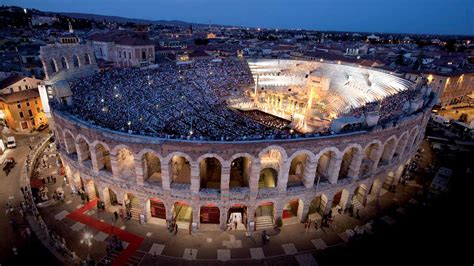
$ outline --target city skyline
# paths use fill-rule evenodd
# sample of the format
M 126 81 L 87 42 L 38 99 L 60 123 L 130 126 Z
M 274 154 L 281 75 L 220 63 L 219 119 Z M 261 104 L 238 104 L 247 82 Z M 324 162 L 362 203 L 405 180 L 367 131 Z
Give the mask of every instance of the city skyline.
M 6 5 L 15 5 L 27 8 L 35 8 L 43 11 L 83 13 L 131 18 L 154 20 L 179 20 L 192 23 L 250 27 L 317 30 L 328 31 L 372 32 L 420 34 L 464 35 L 474 35 L 474 18 L 470 15 L 474 10 L 474 3 L 465 0 L 447 1 L 431 1 L 429 5 L 420 0 L 383 3 L 371 0 L 366 0 L 356 6 L 351 0 L 339 0 L 328 3 L 321 1 L 300 1 L 294 2 L 290 5 L 282 1 L 269 1 L 265 0 L 255 4 L 248 1 L 228 1 L 224 4 L 213 0 L 200 0 L 196 1 L 182 0 L 171 2 L 153 2 L 146 0 L 136 0 L 132 6 L 128 0 L 115 1 L 108 0 L 98 3 L 90 1 L 78 3 L 71 1 L 48 0 L 40 2 L 11 0 L 4 3 Z

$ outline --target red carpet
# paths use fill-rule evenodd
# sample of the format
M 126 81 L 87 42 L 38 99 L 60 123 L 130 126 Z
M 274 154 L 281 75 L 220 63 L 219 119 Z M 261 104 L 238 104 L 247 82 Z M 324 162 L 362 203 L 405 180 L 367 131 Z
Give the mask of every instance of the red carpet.
M 144 239 L 136 235 L 130 233 L 119 228 L 93 218 L 87 215 L 83 214 L 85 212 L 97 205 L 97 198 L 96 200 L 91 201 L 79 209 L 73 212 L 66 216 L 66 217 L 76 221 L 84 224 L 95 229 L 110 235 L 116 235 L 120 239 L 129 243 L 126 249 L 124 249 L 118 257 L 114 260 L 112 265 L 125 265 L 127 261 L 134 253 L 139 247 Z

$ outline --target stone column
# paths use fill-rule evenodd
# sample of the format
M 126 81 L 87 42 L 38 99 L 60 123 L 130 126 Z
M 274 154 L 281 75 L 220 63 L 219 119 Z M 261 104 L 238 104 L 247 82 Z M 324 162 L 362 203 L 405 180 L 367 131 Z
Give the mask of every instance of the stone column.
M 221 194 L 221 200 L 225 201 L 228 200 L 229 196 L 230 176 L 230 170 L 231 168 L 229 164 L 226 163 L 222 165 L 221 172 L 221 188 L 220 186 Z
M 97 174 L 98 174 L 100 168 L 101 168 L 104 166 L 103 161 L 102 154 L 94 150 L 95 151 L 91 152 L 91 157 L 93 172 Z
M 199 169 L 198 165 L 194 164 L 192 164 L 190 170 L 191 168 L 191 192 L 194 194 L 198 194 L 200 189 L 200 182 Z
M 282 218 L 283 210 L 284 202 L 283 204 L 280 202 L 274 202 L 274 223 L 276 219 L 277 218 L 279 217 Z
M 192 205 L 193 224 L 196 228 L 199 228 L 200 224 L 200 206 Z
M 379 149 L 375 154 L 375 158 L 373 162 L 372 171 L 371 173 L 373 174 L 376 173 L 378 165 L 381 159 L 381 157 L 383 153 L 383 149 Z
M 251 227 L 251 223 L 254 223 L 255 221 L 255 208 L 256 208 L 253 203 L 252 205 L 247 207 L 247 230 L 250 234 L 251 231 L 254 231 L 254 227 Z
M 111 153 L 110 158 L 112 171 L 112 175 L 113 179 L 120 179 L 120 171 L 118 163 L 117 155 L 112 155 Z
M 324 212 L 324 214 L 328 214 L 332 207 L 333 201 L 334 194 L 333 196 L 332 194 L 332 197 L 327 199 L 326 206 Z
M 170 191 L 171 189 L 170 187 L 171 181 L 169 167 L 169 162 L 161 162 L 161 170 L 162 188 L 166 191 Z
M 75 148 L 77 152 L 78 160 L 80 166 L 83 166 L 83 161 L 87 158 L 83 158 L 88 154 L 82 150 L 84 149 L 81 149 L 81 145 L 79 143 L 75 143 Z
M 342 160 L 342 158 L 333 158 L 335 159 L 331 159 L 331 160 L 328 167 L 330 172 L 328 178 L 329 182 L 332 184 L 336 184 L 338 180 L 339 172 L 341 166 Z
M 136 182 L 138 186 L 143 186 L 144 184 L 144 180 L 146 168 L 146 166 L 142 161 L 140 158 L 134 158 L 134 165 L 136 177 Z
M 302 214 L 300 218 L 301 223 L 302 222 L 306 221 L 306 219 L 309 213 L 310 202 L 308 203 L 304 203 L 303 206 Z
M 351 204 L 354 196 L 354 193 L 353 192 L 349 192 L 349 193 L 345 202 L 341 204 L 342 210 L 344 210 L 348 208 Z
M 359 179 L 359 173 L 363 157 L 363 155 L 361 154 L 356 154 L 354 158 L 352 158 L 352 161 L 348 171 L 348 176 L 355 180 Z
M 223 208 L 219 208 L 220 212 L 220 226 L 221 230 L 225 230 L 227 226 L 227 215 L 228 209 L 225 207 L 221 207 Z
M 305 167 L 304 174 L 304 186 L 308 189 L 314 188 L 313 187 L 315 181 L 316 171 L 317 162 L 314 162 L 310 160 L 307 160 Z
M 278 185 L 277 183 L 278 189 L 280 194 L 286 194 L 288 180 L 289 174 L 290 161 L 287 161 L 280 164 L 280 167 L 278 175 Z
M 250 173 L 250 180 L 249 184 L 250 192 L 251 199 L 255 199 L 257 197 L 258 191 L 258 183 L 260 175 L 261 165 L 260 160 L 261 159 L 257 158 L 252 162 Z

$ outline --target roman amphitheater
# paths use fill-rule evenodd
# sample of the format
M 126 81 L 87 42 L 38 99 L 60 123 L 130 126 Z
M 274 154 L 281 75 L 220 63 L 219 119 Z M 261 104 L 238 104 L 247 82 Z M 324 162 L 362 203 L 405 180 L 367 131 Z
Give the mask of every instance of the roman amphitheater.
M 396 183 L 421 143 L 435 97 L 428 88 L 378 70 L 336 62 L 311 62 L 287 60 L 243 60 L 219 59 L 183 64 L 166 64 L 155 69 L 131 70 L 113 70 L 78 80 L 71 78 L 60 100 L 50 100 L 56 141 L 67 176 L 78 188 L 82 187 L 91 199 L 100 198 L 109 209 L 131 210 L 133 219 L 164 224 L 172 219 L 195 230 L 206 228 L 224 231 L 231 217 L 239 221 L 239 229 L 250 230 L 272 227 L 278 217 L 286 224 L 319 218 L 332 208 L 362 205 L 377 198 L 388 186 Z

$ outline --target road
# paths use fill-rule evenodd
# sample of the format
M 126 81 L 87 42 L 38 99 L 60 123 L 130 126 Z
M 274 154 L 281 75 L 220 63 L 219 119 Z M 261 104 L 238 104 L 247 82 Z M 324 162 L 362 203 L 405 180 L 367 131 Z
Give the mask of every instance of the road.
M 8 157 L 14 157 L 17 163 L 7 177 L 4 171 L 0 171 L 0 204 L 1 208 L 0 217 L 0 234 L 1 238 L 0 245 L 0 265 L 25 265 L 35 261 L 39 262 L 43 265 L 60 265 L 56 259 L 42 244 L 32 233 L 32 238 L 28 239 L 22 237 L 19 231 L 15 232 L 9 222 L 9 217 L 5 212 L 6 202 L 10 199 L 16 207 L 22 199 L 22 194 L 20 190 L 20 174 L 28 153 L 30 144 L 35 145 L 47 133 L 35 133 L 33 142 L 30 141 L 30 135 L 14 135 L 18 146 L 14 149 L 6 150 L 4 155 L 1 156 L 2 160 Z M 13 248 L 16 248 L 18 254 L 14 254 Z

